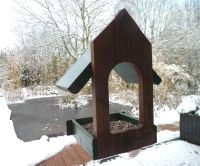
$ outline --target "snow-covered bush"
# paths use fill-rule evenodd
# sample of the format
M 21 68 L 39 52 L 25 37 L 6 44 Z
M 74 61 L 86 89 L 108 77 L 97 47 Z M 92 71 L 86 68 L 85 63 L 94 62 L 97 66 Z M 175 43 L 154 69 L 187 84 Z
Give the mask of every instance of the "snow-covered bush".
M 162 107 L 165 105 L 168 105 L 169 107 L 176 108 L 178 103 L 180 103 L 181 97 L 188 94 L 188 81 L 191 81 L 192 79 L 187 73 L 183 67 L 173 64 L 167 64 L 158 60 L 156 61 L 154 61 L 154 68 L 155 70 L 158 74 L 161 77 L 162 81 L 160 85 L 155 85 L 154 88 L 154 103 L 159 106 Z
M 182 102 L 180 104 L 177 108 L 177 111 L 181 114 L 187 114 L 185 113 L 192 115 L 200 116 L 200 96 L 190 95 L 192 96 L 186 96 L 182 98 Z
M 81 94 L 77 95 L 66 92 L 64 93 L 63 91 L 62 96 L 58 96 L 57 99 L 57 105 L 62 109 L 70 108 L 73 109 L 77 110 L 83 107 L 88 104 L 88 99 L 89 101 L 90 96 Z
M 110 74 L 108 83 L 109 93 L 109 98 L 110 102 L 122 104 L 122 105 L 133 106 L 137 108 L 138 110 L 139 106 L 139 84 L 127 83 L 113 70 L 112 70 Z

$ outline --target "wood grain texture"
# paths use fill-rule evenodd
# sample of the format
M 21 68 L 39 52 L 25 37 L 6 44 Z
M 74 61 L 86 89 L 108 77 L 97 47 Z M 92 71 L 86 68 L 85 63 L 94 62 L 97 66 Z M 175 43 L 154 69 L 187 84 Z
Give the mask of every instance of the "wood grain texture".
M 45 161 L 46 165 L 47 166 L 56 166 L 56 164 L 52 156 L 50 159 L 49 157 L 49 159 Z
M 62 157 L 64 160 L 66 165 L 69 166 L 77 164 L 76 163 L 72 158 L 69 152 L 67 152 L 69 151 L 65 149 L 64 151 L 63 149 L 62 153 L 61 151 Z
M 80 157 L 82 161 L 83 162 L 87 162 L 91 160 L 91 158 L 83 149 L 80 145 L 75 144 L 73 145 L 72 146 L 78 154 Z
M 71 145 L 63 149 L 62 151 L 48 159 L 38 164 L 37 166 L 73 166 L 80 165 L 86 163 L 91 160 L 91 159 L 88 154 L 84 151 L 80 145 L 76 144 L 72 145 Z
M 65 166 L 66 165 L 62 157 L 62 156 L 60 151 L 57 155 L 53 156 L 53 158 L 55 162 L 55 164 L 61 166 Z
M 71 144 L 70 146 L 67 150 L 69 153 L 74 162 L 76 162 L 76 164 L 80 165 L 80 164 L 84 163 L 83 162 L 79 155 L 73 147 Z
M 122 10 L 116 17 L 94 40 L 91 44 L 92 64 L 92 78 L 93 112 L 93 123 L 94 133 L 98 143 L 98 158 L 106 157 L 121 152 L 128 151 L 129 149 L 138 148 L 156 142 L 156 129 L 153 123 L 153 96 L 152 73 L 152 52 L 150 43 L 130 16 L 126 10 Z M 109 101 L 108 80 L 111 70 L 118 64 L 124 62 L 131 63 L 137 73 L 139 80 L 139 95 L 140 127 L 136 130 L 129 131 L 117 134 L 111 134 L 109 128 Z

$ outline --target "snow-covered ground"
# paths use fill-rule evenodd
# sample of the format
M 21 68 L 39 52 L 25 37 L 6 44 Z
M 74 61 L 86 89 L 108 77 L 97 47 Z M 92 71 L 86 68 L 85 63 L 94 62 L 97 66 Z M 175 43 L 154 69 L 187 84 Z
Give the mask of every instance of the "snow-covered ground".
M 6 166 L 31 166 L 36 164 L 43 160 L 48 158 L 52 156 L 61 150 L 66 146 L 70 144 L 76 143 L 75 137 L 71 136 L 65 136 L 53 138 L 48 138 L 47 136 L 43 136 L 40 140 L 37 140 L 29 142 L 22 142 L 24 141 L 18 139 L 14 130 L 13 124 L 10 118 L 11 111 L 9 110 L 5 101 L 3 98 L 0 98 L 0 129 L 2 136 L 1 134 L 0 141 L 0 148 L 1 146 L 0 154 L 1 158 L 0 159 L 0 163 Z
M 43 136 L 40 140 L 31 141 L 26 143 L 18 139 L 14 130 L 13 124 L 10 118 L 11 110 L 8 108 L 4 98 L 0 96 L 0 130 L 2 134 L 0 138 L 0 143 L 1 151 L 0 149 L 1 162 L 8 166 L 18 165 L 21 166 L 31 166 L 36 164 L 52 156 L 61 150 L 66 146 L 70 144 L 77 143 L 73 136 L 65 136 L 53 138 L 48 138 L 47 136 Z M 179 131 L 175 132 L 165 130 L 157 133 L 157 137 L 158 139 L 158 143 L 149 147 L 140 149 L 130 153 L 120 154 L 119 157 L 114 160 L 103 163 L 101 165 L 141 165 L 156 165 L 160 166 L 165 165 L 169 166 L 173 165 L 188 165 L 200 165 L 200 147 L 180 140 L 171 141 L 179 137 L 180 134 Z M 179 114 L 174 110 L 170 110 L 167 106 L 161 110 L 156 112 L 154 120 L 156 124 L 168 124 L 173 123 L 179 121 Z M 92 161 L 87 165 L 99 165 L 98 161 Z M 165 142 L 170 140 L 170 142 Z
M 6 102 L 9 104 L 17 103 L 21 103 L 25 101 L 26 100 L 37 98 L 54 97 L 58 96 L 58 89 L 54 86 L 35 86 L 37 87 L 27 88 L 22 88 L 14 90 L 13 89 L 9 90 L 5 90 L 1 88 L 0 89 L 0 97 L 5 97 Z
M 154 123 L 155 125 L 164 124 L 172 124 L 178 122 L 179 122 L 180 118 L 179 114 L 175 109 L 171 109 L 167 106 L 164 107 L 159 110 L 155 111 L 154 112 Z
M 179 131 L 173 132 L 167 130 L 163 130 L 165 131 L 158 132 L 157 137 L 158 143 L 147 147 L 143 148 L 126 153 L 121 154 L 117 157 L 106 161 L 107 162 L 97 161 L 92 161 L 87 164 L 87 166 L 93 165 L 97 165 L 108 166 L 113 165 L 140 166 L 196 166 L 200 166 L 200 146 L 195 145 L 181 140 L 174 140 L 180 137 Z M 193 95 L 184 97 L 183 98 L 181 103 L 176 110 L 170 109 L 166 106 L 162 109 L 158 110 L 154 115 L 154 123 L 158 125 L 159 124 L 170 124 L 179 121 L 179 113 L 190 113 L 192 112 L 194 116 L 200 116 L 200 96 Z
M 157 144 L 151 147 L 143 149 L 136 150 L 129 153 L 120 154 L 119 157 L 103 163 L 101 163 L 98 161 L 92 161 L 87 164 L 87 166 L 93 165 L 112 166 L 110 165 L 117 166 L 122 166 L 120 165 L 129 166 L 199 166 L 200 164 L 200 147 L 186 142 L 185 141 L 177 140 L 178 141 L 173 141 L 161 144 Z
M 88 104 L 88 101 L 91 100 L 92 96 L 86 94 L 72 95 L 69 93 L 61 93 L 64 91 L 60 91 L 57 87 L 53 86 L 37 86 L 33 89 L 29 88 L 22 88 L 15 91 L 12 90 L 11 92 L 0 89 L 0 97 L 5 97 L 7 103 L 11 104 L 14 103 L 20 103 L 30 99 L 39 98 L 53 97 L 60 96 L 64 96 L 64 99 L 60 98 L 59 98 L 57 103 L 62 109 L 65 108 L 81 108 Z M 156 125 L 161 124 L 171 124 L 175 122 L 179 122 L 179 114 L 182 113 L 195 112 L 195 114 L 200 116 L 200 96 L 196 95 L 192 95 L 188 96 L 183 96 L 182 101 L 179 106 L 175 109 L 170 108 L 166 105 L 162 108 L 154 104 L 154 122 Z M 109 97 L 109 101 L 112 103 L 116 103 L 122 105 L 132 107 L 132 109 L 131 113 L 135 116 L 139 116 L 139 112 L 135 107 L 131 101 L 131 100 L 133 96 L 133 92 L 131 91 L 127 91 L 127 93 L 120 94 L 113 94 L 111 93 Z M 65 102 L 64 102 L 60 100 L 65 100 Z M 122 95 L 123 97 L 120 96 Z

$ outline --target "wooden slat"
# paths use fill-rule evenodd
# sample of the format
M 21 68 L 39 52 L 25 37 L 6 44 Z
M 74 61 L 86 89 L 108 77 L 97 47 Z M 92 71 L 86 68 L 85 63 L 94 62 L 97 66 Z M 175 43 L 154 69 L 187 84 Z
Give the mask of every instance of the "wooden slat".
M 71 144 L 67 150 L 68 151 L 70 155 L 73 160 L 73 162 L 74 160 L 76 164 L 82 164 L 82 160 L 79 156 Z
M 70 166 L 83 164 L 91 160 L 90 156 L 86 153 L 80 145 L 76 144 L 75 144 L 67 147 L 60 152 L 56 155 L 44 161 L 37 165 L 38 166 Z
M 79 155 L 83 162 L 84 163 L 85 163 L 91 160 L 90 156 L 86 153 L 80 145 L 76 144 L 72 145 L 72 146 L 76 151 Z
M 175 131 L 179 130 L 180 126 L 179 128 L 179 124 L 162 124 L 164 125 L 159 125 L 156 127 L 160 130 L 168 130 Z
M 64 161 L 67 166 L 75 165 L 76 164 L 74 160 L 72 158 L 70 154 L 67 149 L 66 147 L 61 153 L 62 157 Z
M 53 156 L 53 158 L 57 166 L 66 166 L 61 154 L 61 152 L 57 154 L 58 155 Z
M 55 162 L 52 156 L 50 159 L 49 157 L 49 159 L 45 161 L 46 166 L 56 166 Z
M 46 165 L 45 161 L 42 162 L 37 165 L 38 166 L 46 166 Z

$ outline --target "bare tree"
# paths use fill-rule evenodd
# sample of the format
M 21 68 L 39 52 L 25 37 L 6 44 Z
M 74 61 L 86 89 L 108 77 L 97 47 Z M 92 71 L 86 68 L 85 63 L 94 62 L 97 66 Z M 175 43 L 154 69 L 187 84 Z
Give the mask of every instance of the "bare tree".
M 36 0 L 24 1 L 15 0 L 18 7 L 17 12 L 23 16 L 23 21 L 29 28 L 34 29 L 39 29 L 41 32 L 41 26 L 47 35 L 50 37 L 49 41 L 42 44 L 40 42 L 40 46 L 49 45 L 57 49 L 64 54 L 66 54 L 74 60 L 81 54 L 83 53 L 88 46 L 90 41 L 93 36 L 99 32 L 104 24 L 107 17 L 103 17 L 105 13 L 109 11 L 109 5 L 111 4 L 103 0 L 56 0 L 41 0 L 43 1 Z M 32 40 L 36 36 L 33 33 Z
M 126 8 L 132 16 L 133 18 L 137 23 L 143 32 L 149 39 L 152 43 L 153 43 L 161 37 L 161 34 L 165 29 L 170 19 L 172 11 L 174 7 L 175 3 L 169 0 L 123 0 L 119 0 L 115 10 L 119 10 L 119 8 Z

